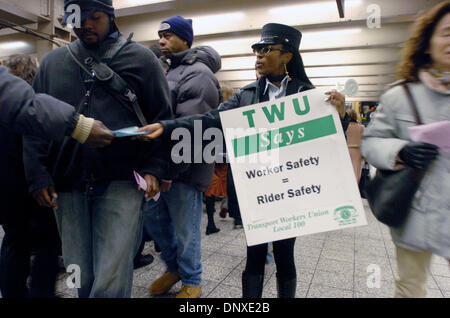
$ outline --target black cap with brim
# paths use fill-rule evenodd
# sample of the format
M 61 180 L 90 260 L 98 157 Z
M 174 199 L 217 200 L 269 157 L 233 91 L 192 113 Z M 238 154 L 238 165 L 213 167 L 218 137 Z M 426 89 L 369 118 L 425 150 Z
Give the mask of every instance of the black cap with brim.
M 279 44 L 284 44 L 282 45 L 294 55 L 291 60 L 287 65 L 287 69 L 291 78 L 297 79 L 313 87 L 313 86 L 306 74 L 301 56 L 299 50 L 302 35 L 300 31 L 292 27 L 286 25 L 274 23 L 270 23 L 263 26 L 262 33 L 260 41 L 252 45 L 252 49 L 268 45 Z
M 282 44 L 292 52 L 298 51 L 302 35 L 300 31 L 292 27 L 286 25 L 274 23 L 269 23 L 264 25 L 262 30 L 261 39 L 260 41 L 252 45 L 253 49 L 264 46 L 268 45 L 277 44 Z

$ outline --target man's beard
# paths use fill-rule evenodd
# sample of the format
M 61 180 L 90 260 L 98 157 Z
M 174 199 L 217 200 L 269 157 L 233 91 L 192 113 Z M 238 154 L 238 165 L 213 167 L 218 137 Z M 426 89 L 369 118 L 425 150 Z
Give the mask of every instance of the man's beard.
M 106 39 L 109 34 L 111 34 L 111 30 L 107 35 L 102 38 L 100 37 L 98 33 L 85 30 L 86 29 L 80 29 L 76 34 L 86 47 L 92 49 L 99 47 L 102 42 Z M 96 37 L 96 41 L 94 42 L 89 42 L 84 39 L 85 36 L 89 36 L 87 35 L 93 35 Z
M 79 37 L 80 39 L 86 47 L 90 48 L 94 48 L 98 47 L 101 41 L 99 36 L 97 33 L 93 32 L 86 31 L 82 31 Z M 89 35 L 92 35 L 96 37 L 98 39 L 94 42 L 90 42 L 85 40 L 84 37 Z

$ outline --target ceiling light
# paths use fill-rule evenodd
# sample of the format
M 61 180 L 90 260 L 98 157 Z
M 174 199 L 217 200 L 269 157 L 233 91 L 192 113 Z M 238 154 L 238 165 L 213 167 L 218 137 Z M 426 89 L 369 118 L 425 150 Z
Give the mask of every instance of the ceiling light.
M 114 0 L 114 4 L 115 9 L 119 9 L 131 7 L 153 4 L 164 2 L 171 2 L 175 0 Z
M 223 46 L 228 46 L 243 45 L 249 43 L 253 44 L 259 41 L 261 39 L 258 37 L 250 37 L 248 38 L 241 38 L 229 40 L 224 40 L 210 41 L 202 43 L 203 45 L 212 46 L 210 47 Z M 250 50 L 250 45 L 249 48 Z
M 348 28 L 344 29 L 327 30 L 317 31 L 307 31 L 303 32 L 303 36 L 307 36 L 307 37 L 311 36 L 318 37 L 324 37 L 331 36 L 335 37 L 337 36 L 353 34 L 357 34 L 362 32 L 362 28 Z
M 0 43 L 0 50 L 14 50 L 21 49 L 25 48 L 29 46 L 28 43 L 27 43 L 23 41 L 14 41 L 10 42 Z
M 230 13 L 214 15 L 202 16 L 196 17 L 192 17 L 194 30 L 195 29 L 202 30 L 210 28 L 215 25 L 222 23 L 226 23 L 227 24 L 232 23 L 238 20 L 242 20 L 245 18 L 245 14 L 241 12 L 236 12 L 234 13 Z
M 344 1 L 345 8 L 346 7 L 356 7 L 361 5 L 362 3 L 362 1 L 360 0 L 348 0 Z
M 319 13 L 325 10 L 329 9 L 335 10 L 336 6 L 336 2 L 332 1 L 325 1 L 327 2 L 322 2 L 310 3 L 295 5 L 276 8 L 270 9 L 269 13 L 273 15 L 291 15 L 306 14 L 310 14 L 314 12 Z
M 314 2 L 295 5 L 281 7 L 270 9 L 269 12 L 271 15 L 290 16 L 295 15 L 299 16 L 300 15 L 307 16 L 315 14 L 320 14 L 329 11 L 336 12 L 336 1 L 323 1 L 319 2 Z M 346 8 L 355 7 L 361 5 L 361 0 L 348 0 L 344 2 Z

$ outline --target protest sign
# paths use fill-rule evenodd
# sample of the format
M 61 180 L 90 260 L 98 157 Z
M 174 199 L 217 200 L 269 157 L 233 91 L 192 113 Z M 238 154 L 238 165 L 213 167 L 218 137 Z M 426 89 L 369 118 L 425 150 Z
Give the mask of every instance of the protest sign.
M 315 89 L 271 101 L 239 108 L 220 113 L 229 158 L 248 246 L 287 238 L 363 225 L 367 224 L 363 207 L 338 113 L 334 107 L 325 101 L 324 90 Z

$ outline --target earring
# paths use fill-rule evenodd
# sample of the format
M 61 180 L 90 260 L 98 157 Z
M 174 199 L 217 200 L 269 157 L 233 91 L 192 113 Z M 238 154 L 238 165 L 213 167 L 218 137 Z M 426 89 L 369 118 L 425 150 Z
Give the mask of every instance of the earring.
M 288 77 L 288 81 L 292 80 L 291 79 L 290 75 L 289 77 L 289 72 L 287 70 L 287 65 L 285 64 L 284 63 L 285 73 L 287 76 Z

